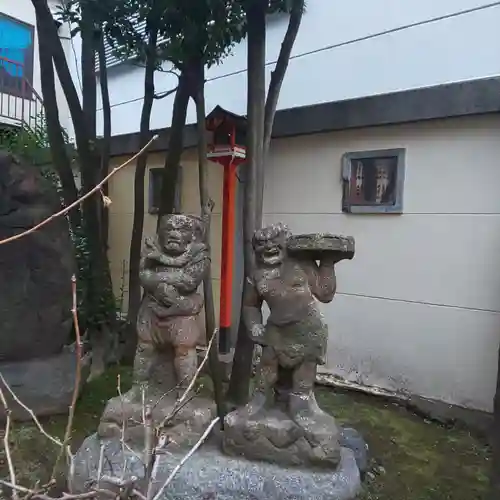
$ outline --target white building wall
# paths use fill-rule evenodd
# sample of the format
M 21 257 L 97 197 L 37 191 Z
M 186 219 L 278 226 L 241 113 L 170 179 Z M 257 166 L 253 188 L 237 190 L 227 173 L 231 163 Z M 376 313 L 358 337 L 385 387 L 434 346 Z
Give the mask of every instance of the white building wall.
M 39 55 L 38 39 L 37 36 L 35 12 L 31 0 L 0 0 L 0 12 L 30 25 L 34 27 L 35 36 L 34 43 L 33 76 L 33 87 L 40 97 L 42 97 L 40 74 Z M 58 79 L 56 75 L 56 93 L 58 101 L 58 107 L 60 116 L 61 126 L 72 133 L 72 127 L 69 122 L 69 110 Z M 62 26 L 59 32 L 63 46 L 71 66 L 71 59 L 69 56 L 70 42 L 68 26 Z M 59 5 L 59 0 L 49 0 L 48 3 L 50 8 L 55 12 L 56 5 Z M 26 105 L 25 118 L 29 119 L 29 112 Z M 34 114 L 35 108 L 33 104 L 32 111 Z M 7 112 L 5 107 L 4 112 Z
M 323 308 L 330 330 L 327 372 L 359 384 L 377 386 L 393 391 L 414 394 L 481 410 L 491 410 L 495 386 L 500 326 L 500 275 L 495 265 L 500 254 L 500 169 L 498 169 L 500 116 L 485 116 L 347 131 L 274 141 L 266 173 L 265 222 L 285 221 L 295 233 L 322 231 L 351 235 L 356 238 L 356 255 L 353 261 L 342 262 L 337 266 L 338 292 L 333 302 Z M 341 212 L 341 158 L 344 152 L 403 147 L 407 149 L 403 215 L 352 215 Z
M 499 3 L 477 11 L 467 11 L 492 4 L 486 0 L 350 0 L 346 2 L 335 2 L 331 0 L 308 0 L 306 13 L 292 54 L 292 58 L 280 97 L 278 109 L 385 93 L 452 82 L 492 76 L 500 74 L 500 30 L 500 7 Z M 206 98 L 208 110 L 219 104 L 237 113 L 246 113 L 246 41 L 233 49 L 233 55 L 207 72 Z M 143 68 L 122 64 L 109 69 L 111 100 L 113 107 L 112 119 L 113 135 L 138 131 L 143 89 Z M 287 16 L 282 15 L 269 18 L 267 43 L 268 79 L 278 54 L 287 23 Z M 155 102 L 152 115 L 152 128 L 170 127 L 173 97 Z M 176 87 L 176 77 L 159 72 L 155 79 L 157 93 Z M 195 106 L 189 106 L 188 122 L 195 122 Z M 74 42 L 79 53 L 79 41 Z M 390 33 L 380 34 L 389 30 L 397 30 Z

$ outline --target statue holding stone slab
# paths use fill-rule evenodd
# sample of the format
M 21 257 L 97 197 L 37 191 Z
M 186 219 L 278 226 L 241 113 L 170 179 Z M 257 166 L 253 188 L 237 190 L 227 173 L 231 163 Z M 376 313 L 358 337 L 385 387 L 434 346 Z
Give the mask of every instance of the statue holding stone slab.
M 224 449 L 228 454 L 291 465 L 312 465 L 336 468 L 341 458 L 339 436 L 339 430 L 333 417 L 322 411 L 317 405 L 314 394 L 317 366 L 325 363 L 328 329 L 317 302 L 332 302 L 336 289 L 335 264 L 344 259 L 351 259 L 354 255 L 354 239 L 323 234 L 292 236 L 284 224 L 279 223 L 257 231 L 254 236 L 255 269 L 253 275 L 246 280 L 245 302 L 243 306 L 244 321 L 253 341 L 262 346 L 262 355 L 258 369 L 255 393 L 249 404 L 227 415 L 224 436 Z M 264 326 L 261 310 L 263 302 L 267 303 L 271 313 Z

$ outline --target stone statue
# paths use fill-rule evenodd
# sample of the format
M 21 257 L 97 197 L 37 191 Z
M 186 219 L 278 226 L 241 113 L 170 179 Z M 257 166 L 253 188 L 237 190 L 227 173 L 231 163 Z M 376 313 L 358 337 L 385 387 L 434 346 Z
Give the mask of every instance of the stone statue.
M 173 361 L 173 381 L 181 395 L 189 384 L 197 368 L 197 358 L 196 347 L 200 338 L 200 328 L 198 318 L 203 306 L 203 295 L 198 291 L 210 262 L 206 245 L 203 240 L 204 229 L 202 220 L 196 217 L 183 215 L 172 215 L 161 218 L 158 238 L 152 241 L 147 240 L 140 268 L 140 280 L 144 291 L 144 295 L 138 316 L 138 333 L 139 341 L 134 370 L 137 384 L 147 383 L 158 354 L 169 351 Z
M 244 321 L 253 341 L 262 346 L 254 397 L 247 406 L 227 415 L 224 437 L 224 450 L 230 454 L 241 454 L 250 458 L 300 465 L 308 463 L 333 467 L 338 465 L 340 458 L 339 431 L 334 419 L 319 408 L 313 392 L 317 366 L 325 363 L 328 330 L 317 301 L 325 303 L 332 301 L 336 290 L 335 263 L 354 255 L 354 239 L 323 234 L 292 236 L 284 224 L 279 223 L 257 231 L 253 239 L 255 266 L 253 275 L 246 279 L 243 309 Z M 267 304 L 270 314 L 264 326 L 261 310 L 263 302 Z
M 197 369 L 197 347 L 202 333 L 198 317 L 203 307 L 203 295 L 198 289 L 201 284 L 210 264 L 209 252 L 205 240 L 205 221 L 199 217 L 181 214 L 172 214 L 161 218 L 157 237 L 146 240 L 140 266 L 140 279 L 144 292 L 137 320 L 138 344 L 134 365 L 134 375 L 133 386 L 123 397 L 110 400 L 101 420 L 100 433 L 106 436 L 115 433 L 123 418 L 124 408 L 129 420 L 137 419 L 134 415 L 140 415 L 144 405 L 143 399 L 155 409 L 155 421 L 160 421 L 170 412 L 175 400 L 183 394 L 193 378 Z M 178 423 L 185 421 L 194 410 L 193 404 L 185 406 L 176 416 Z M 211 414 L 212 402 L 202 401 L 200 410 L 208 419 Z

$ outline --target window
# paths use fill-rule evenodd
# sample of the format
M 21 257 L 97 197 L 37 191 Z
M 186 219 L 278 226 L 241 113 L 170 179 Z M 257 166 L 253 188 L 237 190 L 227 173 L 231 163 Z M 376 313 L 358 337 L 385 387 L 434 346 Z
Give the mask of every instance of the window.
M 349 213 L 402 213 L 405 158 L 405 149 L 391 149 L 386 150 L 354 152 L 346 153 L 343 158 L 342 172 L 343 184 L 343 194 L 342 211 Z
M 149 213 L 154 214 L 158 213 L 161 197 L 161 185 L 164 168 L 151 168 L 149 171 Z M 181 190 L 183 175 L 182 165 L 179 170 L 174 202 L 174 212 L 178 213 L 181 209 Z
M 0 93 L 3 93 L 28 99 L 32 99 L 33 71 L 34 47 L 34 27 L 3 14 L 0 14 Z

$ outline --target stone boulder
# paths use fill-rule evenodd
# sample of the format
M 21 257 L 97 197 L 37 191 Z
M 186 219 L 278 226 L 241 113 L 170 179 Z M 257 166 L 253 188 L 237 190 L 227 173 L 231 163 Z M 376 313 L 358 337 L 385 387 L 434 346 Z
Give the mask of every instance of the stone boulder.
M 341 448 L 341 457 L 337 470 L 329 471 L 292 467 L 281 467 L 276 464 L 261 462 L 252 462 L 240 457 L 228 457 L 220 452 L 217 443 L 208 443 L 199 449 L 179 471 L 160 497 L 163 500 L 204 500 L 209 499 L 230 500 L 352 500 L 357 497 L 361 489 L 361 481 L 354 454 L 350 449 Z M 141 452 L 123 446 L 119 439 L 101 439 L 95 434 L 88 437 L 75 455 L 73 473 L 69 478 L 69 489 L 73 494 L 85 493 L 97 477 L 102 446 L 103 458 L 102 475 L 107 476 L 137 478 L 137 488 L 145 492 L 147 488 L 144 479 L 145 466 Z M 168 445 L 165 454 L 158 455 L 153 491 L 157 492 L 186 453 L 170 452 Z M 109 488 L 109 484 L 102 481 L 101 487 Z
M 72 305 L 71 286 L 71 277 L 76 268 L 68 223 L 65 217 L 59 217 L 39 230 L 16 241 L 0 246 L 0 362 L 24 361 L 36 358 L 45 358 L 59 353 L 69 341 L 72 323 L 71 310 Z M 0 152 L 0 240 L 17 234 L 37 224 L 61 208 L 59 196 L 52 183 L 43 177 L 39 168 L 20 161 L 5 152 Z

